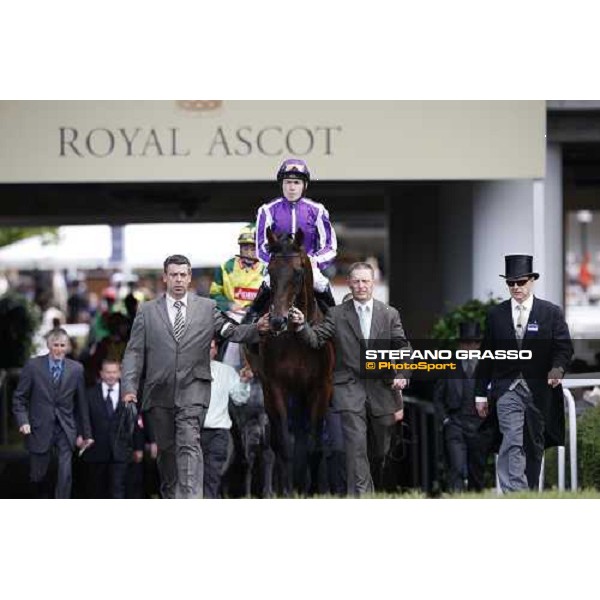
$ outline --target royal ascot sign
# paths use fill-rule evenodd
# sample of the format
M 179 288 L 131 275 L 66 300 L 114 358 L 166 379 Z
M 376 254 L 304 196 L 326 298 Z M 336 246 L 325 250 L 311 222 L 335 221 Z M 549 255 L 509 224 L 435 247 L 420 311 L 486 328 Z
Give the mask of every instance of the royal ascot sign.
M 333 135 L 341 130 L 340 126 L 316 126 L 312 128 L 300 126 L 285 130 L 280 126 L 265 126 L 254 132 L 253 126 L 243 126 L 234 130 L 218 125 L 212 135 L 207 136 L 202 147 L 196 150 L 211 157 L 248 156 L 254 153 L 266 156 L 298 155 L 303 156 L 315 154 L 329 156 L 333 154 Z M 193 153 L 189 142 L 184 142 L 185 134 L 179 126 L 164 129 L 120 128 L 113 130 L 105 128 L 95 128 L 88 131 L 81 131 L 73 127 L 59 127 L 60 157 L 71 156 L 104 158 L 114 155 L 124 157 L 187 157 Z
M 306 158 L 316 179 L 333 180 L 415 180 L 537 178 L 544 176 L 545 150 L 545 102 L 536 101 L 98 101 L 0 101 L 0 183 L 108 181 L 270 181 L 281 159 L 291 156 Z

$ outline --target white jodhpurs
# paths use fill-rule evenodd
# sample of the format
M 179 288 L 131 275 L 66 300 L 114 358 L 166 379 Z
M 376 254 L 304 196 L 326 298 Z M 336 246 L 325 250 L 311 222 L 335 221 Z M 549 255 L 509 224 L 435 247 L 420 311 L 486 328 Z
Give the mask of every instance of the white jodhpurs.
M 313 287 L 315 291 L 321 293 L 325 291 L 329 285 L 329 281 L 322 273 L 317 267 L 313 266 Z M 263 282 L 270 288 L 270 277 L 268 273 L 267 273 L 264 278 Z

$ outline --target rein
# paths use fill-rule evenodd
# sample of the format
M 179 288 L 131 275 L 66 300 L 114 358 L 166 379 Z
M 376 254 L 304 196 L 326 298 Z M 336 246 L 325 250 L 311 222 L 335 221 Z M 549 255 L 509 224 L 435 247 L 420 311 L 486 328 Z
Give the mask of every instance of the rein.
M 303 269 L 297 285 L 295 286 L 295 290 L 291 300 L 290 311 L 292 308 L 296 308 L 296 301 L 298 297 L 303 290 L 304 285 L 305 281 L 305 270 L 303 265 Z M 288 321 L 286 321 L 285 326 L 279 331 L 269 330 L 270 335 L 276 337 L 283 333 L 288 331 Z M 279 258 L 294 258 L 303 257 L 303 255 L 299 253 L 287 253 L 276 256 Z M 306 307 L 307 312 L 309 307 Z

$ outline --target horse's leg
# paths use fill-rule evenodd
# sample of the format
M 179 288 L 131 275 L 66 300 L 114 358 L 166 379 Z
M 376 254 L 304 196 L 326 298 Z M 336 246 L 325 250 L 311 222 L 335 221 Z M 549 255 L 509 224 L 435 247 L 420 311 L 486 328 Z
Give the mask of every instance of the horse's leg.
M 327 449 L 326 453 L 328 489 L 330 494 L 337 496 L 345 496 L 347 491 L 346 474 L 346 465 L 343 434 L 340 413 L 333 413 L 328 409 L 325 418 L 325 426 L 327 430 Z
M 263 498 L 271 498 L 273 495 L 273 472 L 275 460 L 275 456 L 271 446 L 271 434 L 267 414 L 261 414 L 260 419 L 262 436 L 261 437 L 261 445 L 260 462 L 262 479 L 261 480 L 261 494 Z
M 288 428 L 287 415 L 277 415 L 270 420 L 273 434 L 273 448 L 276 460 L 276 465 L 278 472 L 280 492 L 282 496 L 287 497 L 291 495 L 292 486 L 291 459 L 291 442 Z
M 311 424 L 311 430 L 309 439 L 308 460 L 310 471 L 310 495 L 314 495 L 318 493 L 319 489 L 319 475 L 323 457 L 323 434 L 324 418 L 318 418 L 315 423 Z
M 324 419 L 323 410 L 320 402 L 322 395 L 322 390 L 316 390 L 311 398 L 310 409 L 310 430 L 308 459 L 310 470 L 310 494 L 314 495 L 318 492 L 320 467 L 323 459 L 323 449 Z
M 270 447 L 264 447 L 261 456 L 262 489 L 262 498 L 273 498 L 273 474 L 275 459 L 274 453 Z
M 246 451 L 245 462 L 244 485 L 244 496 L 249 499 L 252 495 L 252 489 L 253 473 L 254 467 L 256 460 L 256 452 L 254 447 L 250 446 Z
M 310 419 L 307 413 L 306 405 L 301 397 L 290 398 L 290 414 L 292 423 L 293 441 L 293 480 L 294 490 L 300 495 L 305 495 L 309 492 L 308 485 L 308 460 L 310 448 Z
M 268 414 L 271 427 L 272 445 L 275 454 L 279 477 L 280 489 L 283 496 L 288 497 L 291 493 L 291 467 L 290 438 L 288 428 L 287 409 L 286 405 L 287 398 L 285 390 L 278 386 L 271 385 L 268 393 L 265 389 L 265 405 Z

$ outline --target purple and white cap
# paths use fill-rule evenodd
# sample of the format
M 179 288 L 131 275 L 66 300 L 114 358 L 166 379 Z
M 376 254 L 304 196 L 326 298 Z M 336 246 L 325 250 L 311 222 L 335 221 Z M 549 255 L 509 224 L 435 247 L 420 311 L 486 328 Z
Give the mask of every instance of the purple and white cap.
M 301 159 L 290 158 L 285 160 L 281 165 L 277 173 L 277 180 L 280 182 L 286 178 L 292 177 L 302 179 L 307 185 L 310 180 L 310 173 L 307 164 Z

